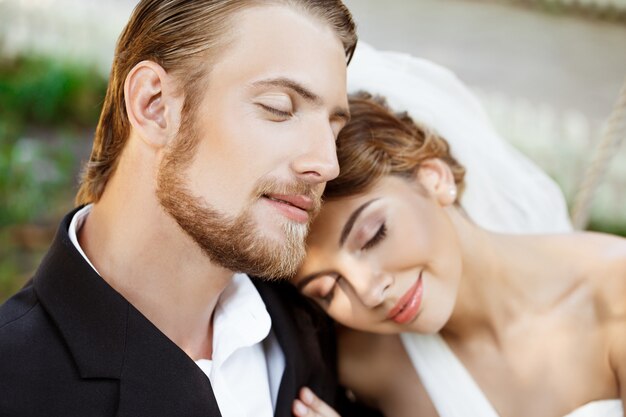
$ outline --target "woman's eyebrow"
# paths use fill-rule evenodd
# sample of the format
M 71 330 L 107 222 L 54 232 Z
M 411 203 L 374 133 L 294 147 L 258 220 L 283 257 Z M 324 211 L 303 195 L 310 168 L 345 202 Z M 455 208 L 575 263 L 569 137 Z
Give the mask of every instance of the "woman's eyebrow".
M 350 215 L 343 228 L 340 237 L 339 241 L 339 245 L 341 248 L 344 244 L 356 221 L 364 209 L 372 203 L 378 200 L 377 198 L 364 203 L 359 207 Z

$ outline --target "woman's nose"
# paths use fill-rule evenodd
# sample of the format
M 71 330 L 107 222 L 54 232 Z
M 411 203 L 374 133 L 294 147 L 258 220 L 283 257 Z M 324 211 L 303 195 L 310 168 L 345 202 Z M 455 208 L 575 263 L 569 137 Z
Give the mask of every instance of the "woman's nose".
M 387 290 L 393 282 L 393 277 L 391 274 L 381 271 L 375 271 L 370 268 L 364 268 L 359 274 L 352 279 L 352 285 L 356 294 L 357 294 L 363 304 L 369 308 L 374 308 L 382 304 L 385 299 Z

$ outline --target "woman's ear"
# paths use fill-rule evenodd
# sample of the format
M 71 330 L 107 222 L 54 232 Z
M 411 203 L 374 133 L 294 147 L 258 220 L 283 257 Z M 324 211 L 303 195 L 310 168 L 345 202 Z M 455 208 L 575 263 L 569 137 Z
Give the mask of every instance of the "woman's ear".
M 457 195 L 457 189 L 452 171 L 448 165 L 440 159 L 436 158 L 432 158 L 421 163 L 417 173 L 417 181 L 443 206 L 455 204 Z
M 175 137 L 180 123 L 180 113 L 182 106 L 182 95 L 178 91 L 174 79 L 157 63 L 150 61 L 143 61 L 134 66 L 125 80 L 124 88 L 125 102 L 127 114 L 133 129 L 143 141 L 151 147 L 160 148 L 165 146 L 171 138 Z

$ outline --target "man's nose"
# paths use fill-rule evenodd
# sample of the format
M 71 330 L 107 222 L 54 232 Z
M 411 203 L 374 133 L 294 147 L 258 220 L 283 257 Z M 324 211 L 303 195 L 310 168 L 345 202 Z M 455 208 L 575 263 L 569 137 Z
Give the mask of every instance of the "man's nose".
M 336 178 L 339 174 L 339 166 L 337 158 L 334 133 L 328 120 L 324 122 L 317 123 L 310 129 L 305 134 L 300 153 L 292 162 L 292 168 L 300 178 L 309 183 L 314 184 L 324 183 Z

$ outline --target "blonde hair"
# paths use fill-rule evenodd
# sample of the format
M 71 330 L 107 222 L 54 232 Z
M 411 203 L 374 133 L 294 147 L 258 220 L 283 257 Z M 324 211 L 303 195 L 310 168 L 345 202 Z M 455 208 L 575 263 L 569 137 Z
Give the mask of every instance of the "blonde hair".
M 207 79 L 206 74 L 210 69 L 211 60 L 215 61 L 226 42 L 226 37 L 232 24 L 231 18 L 238 12 L 249 7 L 276 4 L 290 6 L 328 23 L 343 43 L 348 62 L 352 56 L 357 40 L 354 23 L 348 10 L 340 0 L 142 0 L 136 7 L 118 40 L 106 95 L 95 135 L 91 156 L 83 171 L 81 182 L 76 198 L 77 205 L 98 201 L 115 169 L 130 132 L 130 125 L 124 102 L 124 85 L 126 77 L 135 65 L 144 60 L 154 61 L 180 80 L 184 97 L 183 120 L 194 112 L 199 100 L 199 93 L 205 90 L 200 88 Z

